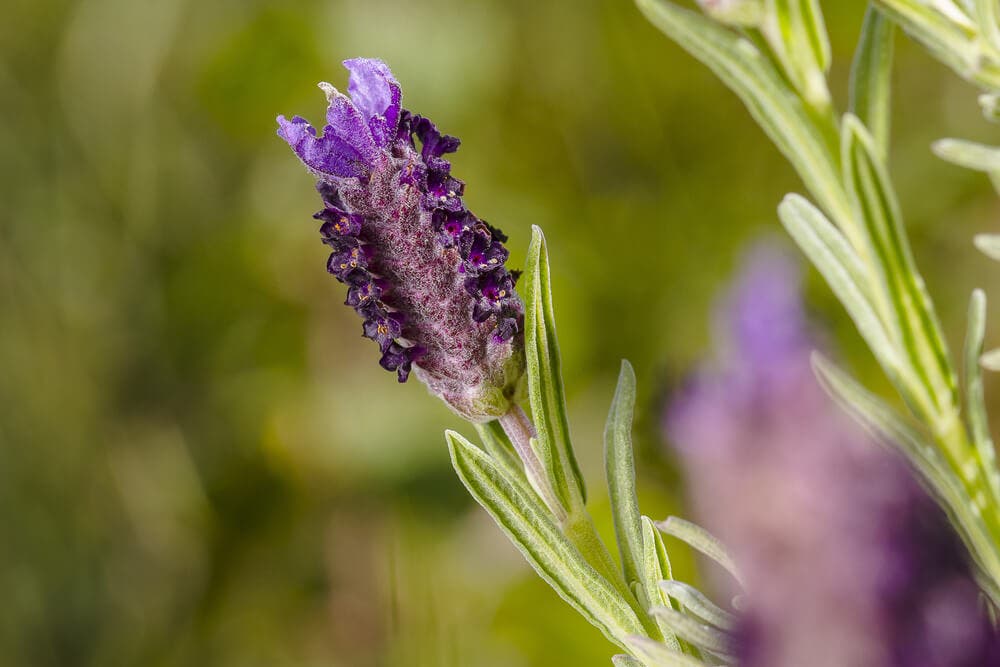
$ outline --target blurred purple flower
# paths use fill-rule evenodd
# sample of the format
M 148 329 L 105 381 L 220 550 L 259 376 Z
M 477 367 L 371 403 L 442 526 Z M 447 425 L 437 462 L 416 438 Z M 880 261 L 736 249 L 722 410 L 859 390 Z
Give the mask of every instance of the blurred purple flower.
M 505 235 L 467 210 L 462 199 L 464 183 L 450 175 L 451 164 L 441 156 L 458 150 L 459 139 L 440 133 L 432 122 L 401 107 L 401 88 L 384 62 L 372 59 L 354 59 L 343 62 L 350 73 L 347 97 L 327 83 L 319 84 L 328 97 L 327 123 L 321 136 L 304 118 L 278 116 L 279 134 L 318 180 L 317 187 L 326 207 L 314 216 L 323 222 L 319 233 L 332 250 L 327 270 L 348 286 L 347 302 L 364 318 L 363 335 L 379 343 L 382 354 L 380 364 L 404 381 L 414 365 L 419 378 L 461 414 L 472 420 L 483 420 L 505 413 L 523 370 L 523 305 L 514 290 L 515 276 L 506 269 Z
M 915 481 L 902 460 L 868 440 L 832 406 L 811 372 L 809 356 L 813 343 L 801 305 L 797 267 L 776 248 L 764 246 L 753 251 L 718 315 L 719 350 L 715 363 L 702 369 L 669 408 L 664 425 L 686 468 L 696 517 L 731 548 L 748 587 L 747 602 L 736 633 L 740 667 L 964 667 L 1000 665 L 1000 645 L 983 612 L 966 554 L 942 512 Z

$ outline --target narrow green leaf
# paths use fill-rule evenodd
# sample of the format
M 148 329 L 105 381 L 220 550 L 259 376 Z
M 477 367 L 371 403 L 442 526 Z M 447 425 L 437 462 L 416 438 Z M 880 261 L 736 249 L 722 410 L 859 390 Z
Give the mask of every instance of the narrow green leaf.
M 627 582 L 641 582 L 645 579 L 641 565 L 643 545 L 640 523 L 640 515 L 636 491 L 636 480 L 631 435 L 636 386 L 634 371 L 629 363 L 623 359 L 616 390 L 607 420 L 604 434 L 606 471 L 611 507 L 624 576 Z
M 454 468 L 471 495 L 482 505 L 537 572 L 556 592 L 590 622 L 603 632 L 608 639 L 627 650 L 626 636 L 643 632 L 642 625 L 629 605 L 619 592 L 586 561 L 579 551 L 562 533 L 549 512 L 534 495 L 527 492 L 483 452 L 454 431 L 447 431 L 446 436 Z
M 794 167 L 822 208 L 836 221 L 849 220 L 852 214 L 840 183 L 838 168 L 821 131 L 814 124 L 801 101 L 766 57 L 747 40 L 692 11 L 680 8 L 667 0 L 637 0 L 637 4 L 651 22 L 692 55 L 710 68 L 743 102 L 753 117 Z
M 779 218 L 789 233 L 824 278 L 852 319 L 871 350 L 889 377 L 896 382 L 904 372 L 891 331 L 898 325 L 890 319 L 891 330 L 887 331 L 886 324 L 879 315 L 875 303 L 876 295 L 874 281 L 840 231 L 814 206 L 799 195 L 791 194 L 786 196 L 778 208 Z
M 890 18 L 930 51 L 932 55 L 949 67 L 961 77 L 992 90 L 1000 90 L 1000 71 L 995 60 L 990 59 L 977 38 L 976 31 L 965 16 L 954 22 L 927 2 L 916 2 L 912 0 L 874 0 L 875 4 Z
M 975 0 L 975 14 L 977 26 L 981 32 L 981 36 L 988 49 L 995 55 L 1000 51 L 1000 4 L 995 0 Z
M 963 487 L 961 481 L 941 457 L 937 448 L 894 410 L 818 353 L 814 353 L 812 360 L 813 367 L 822 384 L 844 409 L 858 420 L 873 437 L 888 446 L 897 448 L 925 481 L 929 490 L 952 519 L 982 571 L 989 574 L 981 578 L 980 584 L 994 600 L 1000 599 L 1000 591 L 997 587 L 995 574 L 1000 574 L 1000 555 L 983 522 L 981 514 L 970 504 L 970 495 Z
M 975 289 L 971 296 L 968 315 L 968 328 L 965 346 L 965 387 L 969 427 L 976 449 L 980 466 L 996 506 L 1000 506 L 1000 471 L 998 471 L 994 445 L 990 435 L 980 362 L 982 356 L 986 325 L 986 295 L 981 289 Z
M 721 542 L 706 530 L 698 525 L 675 516 L 654 524 L 659 530 L 684 542 L 720 565 L 741 585 L 745 588 L 744 582 L 733 560 Z
M 663 620 L 676 635 L 700 649 L 724 656 L 728 656 L 732 649 L 730 639 L 727 634 L 688 615 L 665 606 L 658 606 L 651 610 L 653 616 L 659 620 Z
M 674 580 L 664 580 L 659 584 L 662 591 L 675 600 L 683 607 L 705 622 L 724 630 L 731 630 L 736 624 L 736 617 L 714 603 L 700 591 L 685 583 Z
M 633 654 L 637 655 L 646 667 L 708 667 L 707 664 L 695 658 L 673 650 L 661 643 L 640 635 L 635 635 L 628 638 L 629 649 Z
M 977 101 L 979 104 L 984 117 L 991 122 L 996 122 L 1000 121 L 1000 94 L 994 93 L 983 93 L 978 96 Z
M 642 516 L 644 548 L 644 555 L 646 548 L 646 543 L 649 537 L 652 536 L 655 549 L 655 553 L 657 564 L 657 574 L 660 580 L 673 578 L 672 569 L 670 561 L 660 531 L 656 529 L 655 523 L 647 516 Z
M 760 29 L 774 58 L 778 63 L 786 76 L 808 105 L 825 117 L 830 111 L 830 95 L 825 76 L 830 57 L 828 40 L 820 9 L 815 0 L 766 0 L 766 7 Z
M 612 660 L 614 667 L 644 667 L 642 662 L 631 656 L 620 654 L 612 657 Z
M 641 590 L 646 603 L 646 609 L 668 602 L 664 600 L 659 587 L 659 582 L 672 577 L 671 567 L 661 538 L 652 521 L 647 516 L 641 516 L 642 529 L 642 567 L 643 579 L 637 583 Z M 664 643 L 674 650 L 684 651 L 671 630 L 661 621 L 654 619 L 662 634 Z
M 960 484 L 946 463 L 926 436 L 919 432 L 916 427 L 877 396 L 869 391 L 818 352 L 814 353 L 811 360 L 814 371 L 827 392 L 874 437 L 885 445 L 899 449 L 915 468 L 928 482 L 936 494 L 950 504 L 963 496 Z
M 990 146 L 966 140 L 949 138 L 936 141 L 932 145 L 933 152 L 942 159 L 965 168 L 987 173 L 1000 172 L 1000 148 Z
M 803 24 L 807 34 L 814 57 L 820 71 L 828 72 L 831 62 L 831 48 L 820 5 L 819 0 L 800 0 Z
M 868 6 L 858 46 L 855 53 L 850 76 L 849 108 L 870 130 L 880 158 L 887 160 L 890 128 L 891 67 L 893 56 L 893 24 L 872 6 Z
M 536 428 L 543 461 L 553 476 L 552 485 L 570 515 L 582 507 L 586 497 L 584 483 L 571 446 L 561 368 L 561 361 L 556 332 L 547 252 L 544 237 L 540 228 L 533 226 L 524 279 L 526 286 L 524 297 L 526 311 L 525 318 L 525 348 L 529 398 L 533 420 Z
M 977 26 L 965 11 L 951 0 L 925 0 L 924 4 L 926 4 L 932 7 L 954 24 L 970 32 L 976 32 Z
M 945 421 L 954 419 L 957 411 L 957 379 L 951 366 L 940 325 L 923 281 L 917 271 L 903 226 L 899 205 L 883 162 L 878 157 L 871 136 L 855 116 L 846 114 L 843 124 L 842 161 L 846 186 L 859 220 L 864 224 L 882 274 L 885 278 L 894 311 L 900 314 L 901 336 L 900 341 L 907 353 L 916 381 L 898 387 L 936 429 Z
M 982 252 L 992 259 L 1000 261 L 1000 235 L 986 234 L 978 234 L 973 239 L 976 247 Z

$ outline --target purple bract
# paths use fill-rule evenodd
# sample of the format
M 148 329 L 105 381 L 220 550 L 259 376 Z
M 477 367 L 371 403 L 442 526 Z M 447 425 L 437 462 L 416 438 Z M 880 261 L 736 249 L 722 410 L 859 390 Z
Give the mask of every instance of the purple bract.
M 523 305 L 514 290 L 515 277 L 506 267 L 505 235 L 471 213 L 463 204 L 464 183 L 451 175 L 451 164 L 442 156 L 457 150 L 460 140 L 440 133 L 431 121 L 401 108 L 401 88 L 384 62 L 372 59 L 354 59 L 343 62 L 350 73 L 347 97 L 328 84 L 319 84 L 328 97 L 327 123 L 321 136 L 304 118 L 278 116 L 278 133 L 315 176 L 325 208 L 316 214 L 323 242 L 332 248 L 327 270 L 348 287 L 347 303 L 364 319 L 363 335 L 377 342 L 382 353 L 380 364 L 404 382 L 413 367 L 419 378 L 461 415 L 479 421 L 506 413 L 523 371 Z

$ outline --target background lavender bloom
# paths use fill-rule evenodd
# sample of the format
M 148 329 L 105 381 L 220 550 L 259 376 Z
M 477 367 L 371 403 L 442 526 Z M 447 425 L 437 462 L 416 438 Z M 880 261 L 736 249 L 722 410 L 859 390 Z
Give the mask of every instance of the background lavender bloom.
M 279 133 L 318 180 L 317 187 L 326 207 L 314 216 L 323 222 L 320 231 L 324 242 L 332 248 L 327 270 L 348 287 L 347 303 L 364 318 L 363 335 L 377 342 L 382 353 L 380 364 L 404 382 L 415 364 L 420 378 L 462 416 L 476 421 L 506 413 L 523 371 L 523 306 L 514 289 L 514 276 L 506 268 L 505 235 L 464 208 L 464 183 L 450 175 L 451 164 L 442 156 L 458 149 L 459 139 L 440 133 L 431 121 L 401 108 L 401 88 L 384 62 L 372 59 L 354 59 L 343 62 L 350 72 L 347 97 L 327 83 L 320 84 L 329 101 L 326 127 L 321 135 L 302 117 L 278 117 Z
M 748 584 L 748 604 L 739 624 L 737 649 L 742 667 L 843 666 L 964 666 L 1000 664 L 1000 645 L 980 611 L 979 597 L 965 553 L 942 513 L 894 455 L 870 442 L 832 406 L 810 371 L 809 354 L 812 343 L 800 302 L 796 266 L 772 247 L 755 249 L 719 312 L 717 359 L 701 370 L 668 411 L 666 430 L 689 474 L 692 499 L 698 519 L 730 546 Z

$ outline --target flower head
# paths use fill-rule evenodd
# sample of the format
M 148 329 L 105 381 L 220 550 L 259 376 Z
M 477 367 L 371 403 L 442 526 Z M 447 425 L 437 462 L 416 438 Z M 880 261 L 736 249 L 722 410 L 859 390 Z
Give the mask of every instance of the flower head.
M 380 364 L 404 382 L 411 370 L 463 417 L 479 421 L 503 414 L 509 407 L 523 371 L 523 306 L 514 289 L 515 275 L 506 269 L 505 235 L 473 214 L 463 204 L 464 183 L 451 175 L 451 165 L 443 156 L 458 149 L 459 139 L 440 133 L 432 122 L 401 107 L 401 88 L 384 62 L 372 59 L 354 59 L 343 62 L 350 73 L 347 96 L 326 82 L 320 84 L 328 99 L 327 123 L 321 135 L 304 118 L 278 116 L 279 133 L 314 176 L 325 207 L 316 214 L 322 239 L 331 249 L 326 269 L 347 287 L 347 302 L 363 319 L 362 334 L 378 343 L 382 354 Z
M 967 554 L 941 511 L 916 482 L 901 459 L 870 441 L 832 406 L 811 372 L 809 357 L 812 340 L 800 302 L 796 266 L 772 247 L 755 251 L 724 305 L 719 317 L 721 353 L 715 363 L 704 369 L 669 409 L 665 426 L 688 474 L 697 518 L 731 548 L 747 586 L 746 600 L 735 635 L 740 667 L 844 666 L 877 667 L 968 667 L 1000 664 L 1000 642 L 982 613 Z

